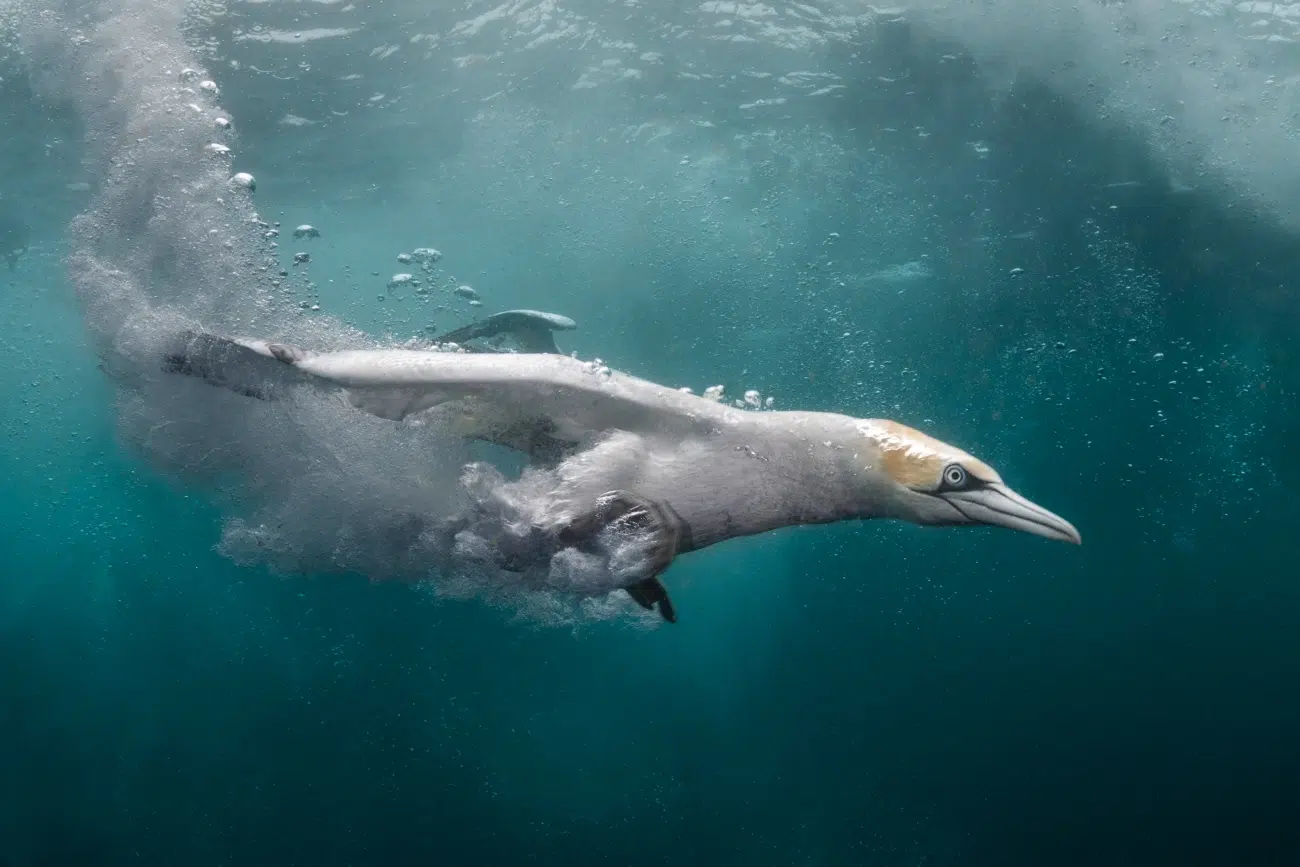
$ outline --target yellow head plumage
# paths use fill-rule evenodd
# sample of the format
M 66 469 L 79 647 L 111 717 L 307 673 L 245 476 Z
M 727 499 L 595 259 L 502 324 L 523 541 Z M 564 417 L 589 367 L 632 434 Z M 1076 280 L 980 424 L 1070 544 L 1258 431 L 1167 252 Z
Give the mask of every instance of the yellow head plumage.
M 898 422 L 872 419 L 862 422 L 859 429 L 880 449 L 882 469 L 892 480 L 914 491 L 930 492 L 939 488 L 943 482 L 945 470 L 956 465 L 979 481 L 987 483 L 1002 483 L 1000 475 L 985 463 L 963 451 Z

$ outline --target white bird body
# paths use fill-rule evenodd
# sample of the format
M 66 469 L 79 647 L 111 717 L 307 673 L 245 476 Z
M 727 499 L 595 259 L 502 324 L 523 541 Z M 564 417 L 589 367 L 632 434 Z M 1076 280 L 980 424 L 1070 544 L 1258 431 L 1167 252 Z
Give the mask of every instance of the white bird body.
M 168 359 L 168 368 L 263 397 L 293 383 L 341 389 L 356 408 L 396 422 L 427 412 L 463 436 L 507 445 L 554 464 L 547 493 L 526 518 L 541 537 L 552 541 L 539 549 L 549 556 L 562 547 L 587 544 L 602 531 L 621 522 L 653 538 L 651 564 L 630 578 L 623 572 L 611 579 L 648 608 L 657 601 L 665 618 L 674 619 L 658 574 L 675 556 L 729 539 L 793 525 L 890 516 L 923 524 L 995 524 L 1077 543 L 1079 533 L 1067 522 L 1011 492 L 994 470 L 966 453 L 893 421 L 815 412 L 745 410 L 565 356 L 550 354 L 481 354 L 395 349 L 315 353 L 284 344 L 226 339 L 198 333 Z

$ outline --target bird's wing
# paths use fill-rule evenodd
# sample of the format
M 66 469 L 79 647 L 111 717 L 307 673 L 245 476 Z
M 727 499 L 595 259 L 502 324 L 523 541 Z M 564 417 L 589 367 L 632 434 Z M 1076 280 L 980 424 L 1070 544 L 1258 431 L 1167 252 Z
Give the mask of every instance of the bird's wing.
M 735 484 L 753 470 L 746 454 L 729 447 L 728 434 L 744 428 L 746 413 L 700 397 L 556 354 L 471 354 L 406 350 L 354 350 L 318 353 L 283 344 L 190 333 L 166 357 L 163 368 L 262 399 L 276 400 L 295 387 L 318 387 L 342 392 L 355 408 L 396 421 L 428 411 L 463 436 L 494 442 L 558 463 L 555 524 L 543 528 L 558 546 L 612 554 L 601 546 L 623 544 L 624 530 L 637 535 L 644 550 L 620 585 L 644 608 L 656 608 L 665 619 L 675 621 L 676 615 L 659 575 L 678 553 L 695 548 L 700 540 L 735 533 L 733 513 L 754 511 L 754 504 L 743 501 L 753 487 Z M 609 543 L 605 531 L 612 527 L 617 531 Z M 715 437 L 728 442 L 720 451 Z
M 192 332 L 165 358 L 164 369 L 191 375 L 250 396 L 273 400 L 294 385 L 305 384 L 342 390 L 355 408 L 395 421 L 440 406 L 462 435 L 515 446 L 537 435 L 544 441 L 575 444 L 611 429 L 674 438 L 704 435 L 735 423 L 740 412 L 700 397 L 559 355 L 527 354 L 471 354 L 393 349 L 314 353 L 292 345 L 229 338 Z
M 503 334 L 512 335 L 523 353 L 543 353 L 560 354 L 552 332 L 556 330 L 571 330 L 577 327 L 573 320 L 561 315 L 531 310 L 521 309 L 506 311 L 468 324 L 434 339 L 438 343 L 451 343 L 464 344 L 469 340 L 494 337 Z

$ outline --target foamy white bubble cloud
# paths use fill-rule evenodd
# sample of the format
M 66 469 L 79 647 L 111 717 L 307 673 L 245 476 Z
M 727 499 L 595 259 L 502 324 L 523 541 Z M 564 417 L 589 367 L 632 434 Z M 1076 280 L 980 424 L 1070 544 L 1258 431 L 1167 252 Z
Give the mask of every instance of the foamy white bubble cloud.
M 219 550 L 240 563 L 291 572 L 343 572 L 379 579 L 431 580 L 450 596 L 481 596 L 552 623 L 617 617 L 631 605 L 621 594 L 598 604 L 590 598 L 609 596 L 611 570 L 627 558 L 627 544 L 611 545 L 609 554 L 557 561 L 565 580 L 550 583 L 550 549 L 523 572 L 502 568 L 502 547 L 548 504 L 559 477 L 538 470 L 522 485 L 510 485 L 497 473 L 461 478 L 469 456 L 462 440 L 437 423 L 394 424 L 306 390 L 272 401 L 255 399 L 161 370 L 165 354 L 185 329 L 289 341 L 321 349 L 365 346 L 373 342 L 335 319 L 303 316 L 280 284 L 274 250 L 254 209 L 254 184 L 231 184 L 231 161 L 210 158 L 214 136 L 240 160 L 231 125 L 218 125 L 220 88 L 193 86 L 210 74 L 181 37 L 183 2 L 118 0 L 100 4 L 95 17 L 83 18 L 83 4 L 19 7 L 19 27 L 33 85 L 45 99 L 71 101 L 83 119 L 93 198 L 70 228 L 69 274 L 97 350 L 118 387 L 118 416 L 124 440 L 184 485 L 203 490 L 223 505 L 227 517 Z

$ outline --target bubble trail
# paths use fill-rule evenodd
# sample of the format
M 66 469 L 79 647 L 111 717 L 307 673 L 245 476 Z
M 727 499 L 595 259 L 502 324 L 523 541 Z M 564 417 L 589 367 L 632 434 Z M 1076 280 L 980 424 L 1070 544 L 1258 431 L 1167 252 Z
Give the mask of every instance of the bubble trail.
M 184 3 L 169 0 L 120 0 L 88 6 L 83 2 L 18 9 L 22 48 L 34 90 L 43 100 L 72 103 L 85 125 L 85 163 L 97 191 L 69 228 L 68 276 L 79 298 L 89 336 L 116 388 L 117 415 L 122 441 L 189 490 L 199 489 L 221 504 L 226 518 L 219 550 L 237 562 L 293 573 L 351 573 L 371 578 L 428 582 L 442 595 L 482 598 L 544 622 L 567 623 L 639 612 L 623 594 L 562 592 L 548 578 L 561 573 L 567 591 L 600 584 L 602 564 L 573 564 L 571 555 L 542 559 L 525 573 L 502 570 L 497 546 L 515 545 L 523 516 L 544 508 L 557 482 L 544 471 L 532 472 L 523 486 L 470 461 L 466 445 L 443 426 L 427 419 L 397 424 L 366 415 L 341 402 L 303 390 L 276 401 L 259 400 L 163 370 L 162 360 L 181 334 L 191 330 L 290 342 L 323 350 L 374 346 L 373 340 L 329 316 L 305 315 L 282 288 L 270 228 L 256 213 L 257 184 L 241 168 L 237 124 L 221 106 L 222 84 L 186 46 L 182 33 Z

